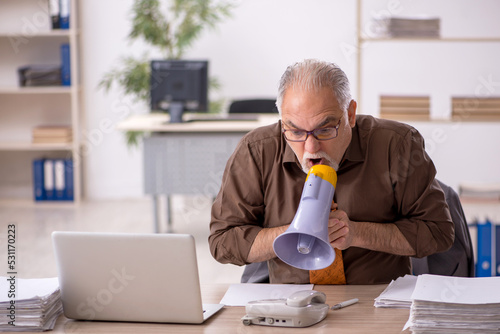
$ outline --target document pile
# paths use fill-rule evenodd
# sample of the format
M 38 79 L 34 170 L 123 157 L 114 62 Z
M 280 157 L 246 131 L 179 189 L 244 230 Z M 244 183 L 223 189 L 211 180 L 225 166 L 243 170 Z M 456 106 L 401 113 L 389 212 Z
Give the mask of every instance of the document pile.
M 18 68 L 19 86 L 23 87 L 32 86 L 58 86 L 62 84 L 61 77 L 61 66 L 57 65 L 29 65 Z
M 500 277 L 470 278 L 454 277 L 431 275 L 420 275 L 418 279 L 412 297 L 413 301 L 410 311 L 410 317 L 407 325 L 413 333 L 500 333 Z
M 403 17 L 390 17 L 388 23 L 388 32 L 391 37 L 440 37 L 440 19 L 435 17 L 431 18 L 425 17 L 413 17 L 409 18 Z
M 390 283 L 387 287 L 375 300 L 374 306 L 382 308 L 405 308 L 410 309 L 412 302 L 411 297 L 414 290 L 417 279 L 417 276 L 409 275 L 405 275 L 404 277 L 400 277 Z
M 53 329 L 58 316 L 62 313 L 62 303 L 60 297 L 58 278 L 26 279 L 21 279 L 14 276 L 0 276 L 0 290 L 2 293 L 0 296 L 0 331 L 6 331 L 10 332 L 21 331 L 44 331 Z
M 486 183 L 482 184 L 464 183 L 460 183 L 459 186 L 459 191 L 460 197 L 476 200 L 500 200 L 500 183 Z M 493 102 L 487 104 L 488 99 L 476 98 L 476 101 L 474 105 L 475 111 L 484 106 L 484 108 L 489 107 L 492 109 Z M 496 99 L 494 110 L 496 110 L 499 115 L 500 113 L 500 99 Z M 473 99 L 467 100 L 464 98 L 462 103 L 462 107 L 465 103 L 469 103 Z M 470 116 L 472 107 L 467 110 Z M 455 103 L 454 101 L 451 102 Z

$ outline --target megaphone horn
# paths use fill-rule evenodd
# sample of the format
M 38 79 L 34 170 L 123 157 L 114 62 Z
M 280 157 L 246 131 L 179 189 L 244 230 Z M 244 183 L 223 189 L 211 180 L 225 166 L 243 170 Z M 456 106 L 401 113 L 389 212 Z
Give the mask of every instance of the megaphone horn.
M 284 262 L 296 268 L 307 270 L 316 270 L 325 268 L 332 264 L 335 258 L 335 251 L 329 242 L 328 233 L 328 220 L 337 180 L 337 175 L 334 169 L 326 165 L 315 165 L 309 171 L 302 193 L 298 209 L 294 218 L 289 228 L 275 239 L 273 244 L 273 248 L 277 256 Z

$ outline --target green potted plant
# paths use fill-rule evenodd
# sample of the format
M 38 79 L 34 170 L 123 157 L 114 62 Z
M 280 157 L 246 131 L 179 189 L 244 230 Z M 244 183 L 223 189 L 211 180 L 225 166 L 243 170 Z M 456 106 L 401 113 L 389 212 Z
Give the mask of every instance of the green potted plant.
M 230 16 L 230 12 L 233 7 L 230 3 L 218 0 L 135 0 L 132 9 L 132 29 L 129 35 L 131 41 L 141 39 L 150 46 L 149 50 L 158 52 L 164 59 L 181 59 L 189 48 L 205 29 L 215 27 L 217 23 Z M 149 98 L 150 76 L 150 57 L 149 52 L 138 58 L 131 56 L 126 56 L 121 59 L 119 65 L 105 73 L 98 86 L 108 92 L 112 85 L 116 84 L 122 89 L 124 94 L 137 100 L 147 102 Z M 142 133 L 130 131 L 126 133 L 128 145 L 135 145 Z M 210 101 L 210 112 L 219 111 L 222 106 L 222 101 Z M 215 78 L 210 78 L 210 90 L 216 90 L 220 86 Z

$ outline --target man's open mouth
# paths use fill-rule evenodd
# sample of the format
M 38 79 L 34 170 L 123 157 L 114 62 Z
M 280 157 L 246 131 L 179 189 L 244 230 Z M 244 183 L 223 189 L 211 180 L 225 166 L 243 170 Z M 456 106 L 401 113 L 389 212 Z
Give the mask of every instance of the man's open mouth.
M 316 165 L 321 164 L 322 160 L 321 158 L 316 158 L 318 159 L 310 159 L 311 163 L 313 166 Z

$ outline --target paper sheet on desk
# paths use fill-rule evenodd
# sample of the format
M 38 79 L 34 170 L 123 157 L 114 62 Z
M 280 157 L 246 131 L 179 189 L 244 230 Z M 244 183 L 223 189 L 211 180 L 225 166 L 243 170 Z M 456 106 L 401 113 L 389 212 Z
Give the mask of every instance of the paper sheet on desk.
M 475 304 L 495 304 L 500 303 L 500 277 L 480 277 L 470 278 L 433 275 L 419 275 L 416 286 L 412 296 L 412 300 L 419 300 L 444 303 Z
M 15 292 L 16 300 L 31 300 L 44 297 L 49 296 L 55 292 L 59 287 L 59 282 L 57 277 L 51 278 L 29 279 L 18 278 L 16 277 L 14 281 L 18 287 Z M 9 276 L 5 277 L 0 275 L 0 291 L 8 291 L 10 288 L 10 282 L 6 280 L 11 277 Z M 12 298 L 8 298 L 8 293 L 2 293 L 0 296 L 0 302 L 8 302 Z
M 400 277 L 392 281 L 388 286 L 375 300 L 374 306 L 377 307 L 400 308 L 410 308 L 412 303 L 411 297 L 415 287 L 417 280 L 417 276 L 409 275 L 405 275 L 404 277 Z
M 259 284 L 245 283 L 243 284 L 234 284 L 229 287 L 220 303 L 229 306 L 245 306 L 248 302 L 256 300 L 288 298 L 293 292 L 304 290 L 312 290 L 314 284 L 306 284 L 302 285 L 292 284 Z

